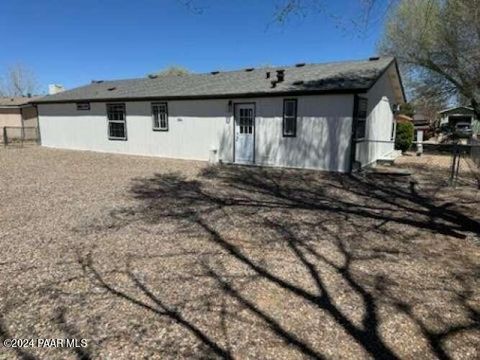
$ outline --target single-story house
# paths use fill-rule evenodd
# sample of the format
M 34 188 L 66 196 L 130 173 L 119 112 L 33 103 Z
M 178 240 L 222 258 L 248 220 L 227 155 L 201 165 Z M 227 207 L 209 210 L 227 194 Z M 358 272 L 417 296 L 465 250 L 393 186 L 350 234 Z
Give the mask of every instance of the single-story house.
M 42 145 L 49 147 L 156 156 L 183 159 L 207 160 L 229 163 L 305 168 L 347 172 L 353 168 L 370 164 L 394 151 L 394 122 L 393 109 L 406 100 L 396 60 L 390 57 L 375 57 L 367 60 L 316 64 L 301 63 L 288 67 L 247 68 L 242 70 L 178 76 L 162 76 L 152 75 L 136 79 L 107 81 L 97 80 L 88 85 L 66 91 L 37 100 Z
M 18 132 L 16 128 L 33 128 L 38 127 L 37 108 L 31 103 L 40 97 L 33 98 L 35 97 L 19 96 L 21 97 L 0 97 L 0 142 L 3 142 L 3 132 L 5 127 L 12 128 L 13 132 Z
M 440 121 L 440 126 L 445 124 L 449 124 L 453 128 L 457 123 L 462 122 L 469 123 L 473 125 L 475 120 L 477 120 L 473 108 L 465 106 L 459 106 L 455 107 L 448 108 L 443 110 L 438 113 Z

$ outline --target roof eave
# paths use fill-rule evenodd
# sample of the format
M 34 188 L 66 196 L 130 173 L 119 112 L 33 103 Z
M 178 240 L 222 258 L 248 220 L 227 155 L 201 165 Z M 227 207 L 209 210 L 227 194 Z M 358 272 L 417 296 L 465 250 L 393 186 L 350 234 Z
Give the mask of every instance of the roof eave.
M 309 95 L 345 94 L 363 93 L 367 92 L 369 88 L 349 88 L 347 89 L 310 90 L 306 90 L 267 92 L 255 92 L 249 93 L 227 94 L 205 95 L 177 96 L 159 96 L 137 97 L 100 98 L 83 98 L 59 100 L 43 100 L 31 102 L 33 105 L 83 102 L 126 102 L 145 101 L 168 100 L 192 100 L 225 99 L 241 98 L 264 97 L 302 96 Z

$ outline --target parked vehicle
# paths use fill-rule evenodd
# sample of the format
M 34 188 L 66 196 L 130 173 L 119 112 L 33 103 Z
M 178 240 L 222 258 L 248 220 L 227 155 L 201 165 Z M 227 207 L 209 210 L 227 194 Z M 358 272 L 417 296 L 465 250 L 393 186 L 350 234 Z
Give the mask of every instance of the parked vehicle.
M 456 137 L 461 138 L 468 138 L 472 137 L 473 134 L 473 130 L 470 123 L 466 122 L 460 122 L 455 125 L 454 133 Z

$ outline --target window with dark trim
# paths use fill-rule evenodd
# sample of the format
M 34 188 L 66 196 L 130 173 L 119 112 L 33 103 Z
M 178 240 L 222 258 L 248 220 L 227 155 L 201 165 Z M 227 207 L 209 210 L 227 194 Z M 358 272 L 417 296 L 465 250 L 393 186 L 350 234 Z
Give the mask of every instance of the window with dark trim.
M 88 102 L 78 102 L 80 103 L 76 103 L 76 107 L 77 111 L 86 111 L 90 110 L 90 103 Z
M 283 109 L 283 137 L 295 137 L 297 128 L 297 99 L 285 99 Z
M 396 121 L 394 118 L 392 122 L 391 140 L 392 141 L 394 141 L 396 136 Z
M 125 104 L 121 103 L 116 103 L 114 104 L 107 104 L 108 131 L 108 136 L 110 140 L 127 140 L 126 123 L 126 117 Z
M 358 100 L 356 119 L 357 124 L 356 125 L 355 139 L 357 140 L 364 139 L 366 135 L 367 109 L 368 111 L 368 99 L 359 97 Z
M 152 124 L 153 130 L 162 131 L 168 131 L 168 110 L 167 103 L 152 103 Z

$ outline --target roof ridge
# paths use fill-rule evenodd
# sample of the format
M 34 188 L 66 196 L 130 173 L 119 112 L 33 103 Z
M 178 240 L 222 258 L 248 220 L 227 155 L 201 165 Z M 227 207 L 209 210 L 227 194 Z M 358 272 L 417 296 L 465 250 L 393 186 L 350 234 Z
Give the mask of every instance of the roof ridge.
M 214 71 L 219 73 L 214 75 L 229 73 L 233 73 L 237 72 L 241 73 L 246 71 L 244 70 L 253 68 L 252 72 L 260 70 L 285 69 L 286 70 L 290 68 L 292 69 L 297 68 L 296 63 L 289 65 L 277 65 L 257 67 L 253 66 L 249 66 L 243 67 L 239 69 L 225 70 L 219 70 L 217 69 L 209 71 L 196 73 L 196 72 L 180 75 L 159 75 L 153 79 L 149 79 L 148 75 L 144 77 L 124 78 L 114 79 L 106 79 L 102 80 L 103 83 L 108 82 L 120 81 L 149 80 L 158 80 L 168 78 L 172 79 L 179 78 L 183 78 L 193 76 L 211 76 Z M 304 67 L 309 66 L 333 65 L 353 63 L 369 63 L 381 60 L 385 60 L 388 59 L 392 60 L 395 58 L 392 56 L 381 56 L 376 60 L 370 60 L 370 58 L 361 59 L 353 60 L 339 60 L 324 62 L 312 62 L 310 63 L 306 61 Z M 91 84 L 87 84 L 87 86 Z

